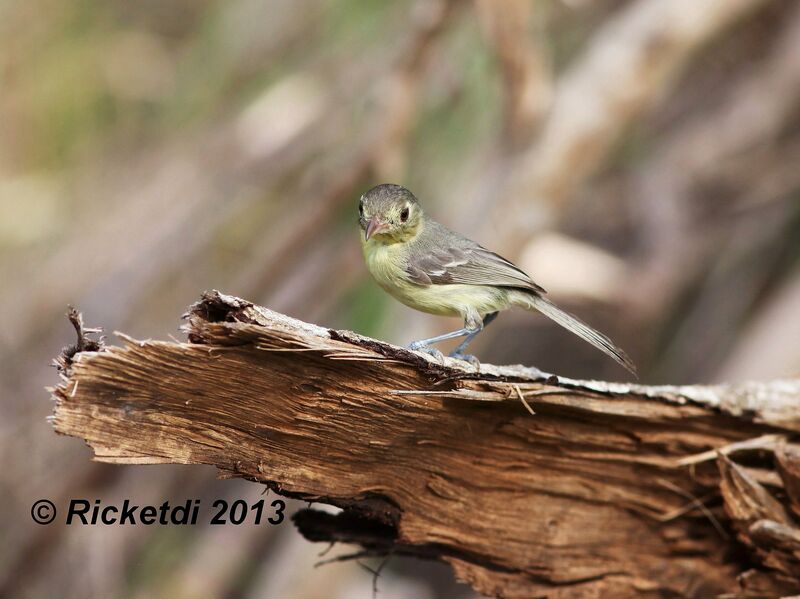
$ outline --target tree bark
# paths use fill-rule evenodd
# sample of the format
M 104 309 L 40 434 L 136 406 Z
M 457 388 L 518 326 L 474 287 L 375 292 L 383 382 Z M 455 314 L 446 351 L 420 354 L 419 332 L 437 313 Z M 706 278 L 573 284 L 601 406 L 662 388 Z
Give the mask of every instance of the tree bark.
M 73 315 L 80 341 L 57 358 L 64 380 L 52 390 L 56 401 L 54 425 L 57 432 L 85 439 L 99 461 L 130 464 L 173 463 L 215 465 L 223 474 L 257 481 L 286 496 L 335 505 L 344 510 L 335 515 L 307 508 L 295 514 L 294 523 L 308 540 L 355 543 L 371 554 L 403 554 L 448 562 L 459 577 L 484 594 L 499 597 L 774 597 L 800 593 L 800 445 L 790 442 L 800 431 L 800 379 L 729 386 L 650 386 L 566 379 L 523 367 L 473 366 L 448 359 L 442 365 L 428 356 L 351 333 L 307 324 L 215 291 L 206 295 L 186 314 L 188 342 L 136 341 L 121 334 L 121 348 L 90 343 L 77 315 Z

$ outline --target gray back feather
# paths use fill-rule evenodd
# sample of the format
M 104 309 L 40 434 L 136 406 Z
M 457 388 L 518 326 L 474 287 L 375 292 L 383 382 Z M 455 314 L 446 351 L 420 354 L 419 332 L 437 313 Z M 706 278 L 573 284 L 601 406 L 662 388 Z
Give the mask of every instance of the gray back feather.
M 412 282 L 422 285 L 451 284 L 483 285 L 524 289 L 537 293 L 545 293 L 544 289 L 532 281 L 530 277 L 508 260 L 434 221 L 428 219 L 422 232 L 414 239 L 410 241 L 409 255 L 406 272 Z

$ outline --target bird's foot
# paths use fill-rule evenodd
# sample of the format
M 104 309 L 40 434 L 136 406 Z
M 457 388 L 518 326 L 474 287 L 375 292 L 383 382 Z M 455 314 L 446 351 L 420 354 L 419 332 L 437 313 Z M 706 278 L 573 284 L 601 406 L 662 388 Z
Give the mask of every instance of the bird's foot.
M 468 362 L 478 370 L 480 369 L 480 362 L 476 356 L 457 351 L 453 351 L 453 352 L 449 354 L 449 357 L 460 360 Z
M 413 342 L 408 345 L 408 349 L 414 351 L 418 351 L 426 353 L 431 356 L 437 361 L 441 364 L 444 363 L 444 354 L 437 349 L 429 345 L 419 342 Z

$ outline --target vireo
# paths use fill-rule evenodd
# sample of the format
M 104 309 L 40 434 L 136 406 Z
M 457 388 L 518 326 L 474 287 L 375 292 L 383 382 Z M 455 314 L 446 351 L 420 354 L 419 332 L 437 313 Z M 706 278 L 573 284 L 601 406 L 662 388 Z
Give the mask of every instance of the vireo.
M 401 185 L 381 184 L 371 189 L 361 197 L 359 205 L 359 222 L 364 234 L 362 242 L 366 264 L 371 274 L 382 288 L 407 306 L 432 314 L 463 317 L 464 327 L 456 331 L 411 343 L 408 348 L 426 352 L 440 358 L 442 354 L 430 345 L 444 340 L 465 337 L 449 356 L 477 363 L 477 359 L 463 352 L 475 336 L 497 316 L 498 312 L 516 306 L 532 311 L 537 310 L 607 354 L 635 375 L 635 367 L 630 358 L 607 337 L 556 306 L 544 297 L 545 290 L 531 280 L 529 276 L 506 259 L 438 223 L 427 216 L 413 194 Z

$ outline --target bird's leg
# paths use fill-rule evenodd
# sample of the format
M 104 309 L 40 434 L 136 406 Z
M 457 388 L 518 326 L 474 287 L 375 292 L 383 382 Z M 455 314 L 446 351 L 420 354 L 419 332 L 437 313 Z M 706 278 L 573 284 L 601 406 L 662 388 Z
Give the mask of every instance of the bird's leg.
M 437 349 L 430 347 L 431 344 L 460 337 L 476 334 L 482 328 L 483 323 L 479 313 L 473 307 L 466 307 L 464 314 L 465 325 L 462 329 L 434 337 L 413 342 L 408 346 L 410 350 L 423 351 L 433 356 L 439 361 L 443 361 L 443 354 Z
M 464 351 L 469 344 L 477 335 L 480 332 L 496 318 L 499 312 L 493 312 L 484 316 L 480 327 L 469 334 L 468 334 L 464 340 L 451 352 L 450 357 L 467 361 L 477 366 L 479 361 L 472 355 L 463 353 Z
M 431 344 L 460 337 L 466 337 L 463 342 L 456 347 L 454 351 L 450 353 L 450 357 L 467 361 L 479 368 L 479 361 L 473 356 L 462 352 L 467 346 L 482 329 L 496 318 L 498 312 L 489 313 L 483 318 L 474 308 L 468 307 L 465 313 L 465 326 L 458 330 L 434 337 L 413 342 L 408 347 L 413 350 L 426 352 L 441 361 L 443 357 L 442 352 L 430 346 Z
M 415 341 L 409 344 L 408 348 L 414 351 L 422 351 L 429 354 L 442 363 L 444 357 L 441 351 L 431 346 L 431 344 L 468 335 L 469 335 L 471 331 L 465 327 L 464 328 L 448 333 L 430 338 Z

